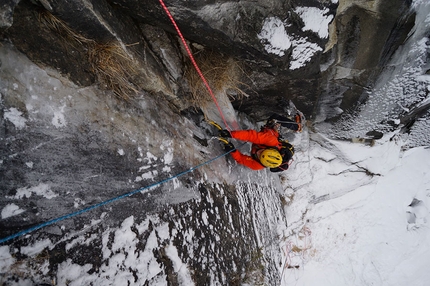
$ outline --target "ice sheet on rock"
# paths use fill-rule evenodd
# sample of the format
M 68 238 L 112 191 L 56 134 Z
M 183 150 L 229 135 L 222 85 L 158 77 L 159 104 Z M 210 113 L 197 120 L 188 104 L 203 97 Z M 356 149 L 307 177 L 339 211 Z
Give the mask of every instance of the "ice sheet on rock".
M 236 116 L 236 112 L 233 107 L 230 100 L 225 92 L 219 92 L 215 94 L 216 102 L 212 100 L 205 104 L 205 105 L 202 109 L 206 117 L 207 118 L 221 125 L 222 128 L 229 128 L 232 130 L 236 130 L 240 129 L 240 127 Z M 225 126 L 224 119 L 229 126 Z

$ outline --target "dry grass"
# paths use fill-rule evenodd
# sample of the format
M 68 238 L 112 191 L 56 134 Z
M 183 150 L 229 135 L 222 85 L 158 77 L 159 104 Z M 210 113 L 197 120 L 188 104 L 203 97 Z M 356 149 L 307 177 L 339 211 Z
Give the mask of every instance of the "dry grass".
M 208 83 L 214 93 L 224 92 L 235 100 L 239 100 L 248 95 L 240 88 L 246 85 L 239 80 L 244 73 L 242 68 L 238 62 L 231 58 L 228 58 L 218 53 L 200 52 L 194 56 L 197 63 L 201 71 Z M 193 98 L 193 105 L 196 107 L 204 107 L 208 101 L 211 101 L 212 99 L 203 81 L 195 69 L 191 61 L 186 68 L 186 76 Z
M 250 258 L 246 266 L 245 273 L 244 277 L 242 282 L 248 283 L 251 285 L 264 285 L 264 280 L 265 276 L 264 273 L 265 267 L 263 262 L 264 260 L 264 256 L 262 250 L 262 248 L 259 248 L 250 252 Z
M 282 207 L 289 206 L 293 203 L 295 194 L 293 193 L 288 195 L 283 196 L 285 195 L 280 195 L 280 199 Z
M 116 96 L 127 101 L 138 92 L 138 87 L 134 84 L 132 82 L 133 77 L 138 74 L 138 70 L 132 59 L 118 43 L 111 43 L 107 44 L 95 44 L 91 45 L 88 51 L 89 61 L 91 63 L 93 71 L 96 75 L 101 85 L 105 88 L 114 92 Z
M 133 82 L 133 78 L 138 75 L 138 69 L 135 63 L 131 57 L 121 45 L 117 42 L 101 44 L 91 39 L 88 39 L 69 28 L 64 22 L 45 10 L 39 12 L 39 21 L 58 34 L 64 39 L 64 42 L 73 47 L 81 46 L 88 51 L 88 60 L 92 67 L 92 71 L 96 76 L 101 87 L 105 89 L 113 91 L 115 95 L 119 98 L 127 101 L 138 92 L 138 87 Z
M 56 17 L 46 10 L 40 10 L 38 16 L 39 22 L 43 23 L 46 27 L 59 34 L 65 41 L 67 43 L 73 46 L 77 44 L 83 45 L 86 44 L 90 44 L 95 41 L 88 39 L 72 30 L 61 20 Z
M 304 249 L 301 248 L 295 245 L 293 245 L 291 249 L 292 253 L 293 252 L 299 253 L 303 251 Z
M 7 276 L 12 277 L 16 276 L 22 279 L 27 279 L 31 278 L 31 274 L 28 270 L 35 265 L 44 265 L 45 263 L 49 263 L 50 256 L 49 251 L 46 249 L 41 252 L 35 256 L 31 256 L 26 258 L 17 258 L 14 256 L 15 261 L 13 263 L 8 269 Z M 0 274 L 0 285 L 10 285 L 3 281 L 2 282 L 2 277 Z M 43 275 L 41 269 L 36 270 L 37 275 Z M 1 273 L 4 274 L 6 273 Z

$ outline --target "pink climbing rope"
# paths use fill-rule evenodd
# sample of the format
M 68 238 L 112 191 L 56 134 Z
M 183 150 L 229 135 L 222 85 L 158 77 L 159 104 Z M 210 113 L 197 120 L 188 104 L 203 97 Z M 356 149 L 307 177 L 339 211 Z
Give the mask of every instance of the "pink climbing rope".
M 201 78 L 203 82 L 211 96 L 216 106 L 225 125 L 227 130 L 231 131 L 224 116 L 218 103 L 213 92 L 208 83 L 197 64 L 190 50 L 188 45 L 174 19 L 167 7 L 163 1 L 164 0 L 159 0 L 160 3 L 166 13 L 170 19 L 178 34 L 181 39 L 184 46 L 194 66 L 194 67 Z

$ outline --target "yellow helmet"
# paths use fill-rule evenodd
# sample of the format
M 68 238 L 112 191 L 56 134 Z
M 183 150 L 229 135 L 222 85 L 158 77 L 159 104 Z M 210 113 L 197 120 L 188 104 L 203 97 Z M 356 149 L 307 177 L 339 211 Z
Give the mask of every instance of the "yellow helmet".
M 281 155 L 277 150 L 269 148 L 262 151 L 259 157 L 259 159 L 262 165 L 269 168 L 275 168 L 279 167 L 282 163 L 283 159 Z

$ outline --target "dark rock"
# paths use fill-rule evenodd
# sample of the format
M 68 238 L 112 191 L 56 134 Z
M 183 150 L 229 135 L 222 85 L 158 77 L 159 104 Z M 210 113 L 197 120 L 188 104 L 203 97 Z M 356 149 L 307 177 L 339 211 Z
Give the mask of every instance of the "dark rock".
M 186 64 L 182 43 L 178 42 L 175 29 L 158 1 L 153 1 L 143 4 L 139 1 L 97 1 L 79 0 L 66 2 L 49 0 L 40 2 L 39 6 L 24 2 L 15 14 L 16 22 L 6 36 L 22 51 L 26 53 L 32 60 L 55 67 L 79 84 L 88 85 L 95 82 L 95 74 L 85 52 L 91 47 L 80 44 L 71 44 L 69 40 L 61 36 L 62 32 L 43 27 L 37 20 L 42 15 L 51 14 L 78 37 L 98 43 L 118 42 L 138 64 L 140 72 L 128 80 L 137 86 L 153 93 L 162 92 L 179 110 L 191 105 L 183 95 L 187 93 L 186 82 L 181 78 Z M 266 114 L 260 107 L 252 108 L 259 100 L 252 99 L 253 95 L 268 97 L 277 94 L 269 103 L 292 99 L 299 101 L 296 105 L 310 115 L 318 93 L 313 83 L 319 81 L 319 51 L 315 54 L 312 61 L 297 70 L 289 70 L 292 53 L 291 48 L 282 56 L 265 51 L 264 43 L 257 36 L 261 31 L 264 19 L 270 16 L 278 17 L 283 23 L 286 32 L 296 39 L 306 38 L 322 48 L 329 38 L 320 38 L 312 31 L 302 31 L 304 24 L 291 5 L 283 1 L 274 0 L 270 1 L 215 2 L 209 1 L 188 2 L 168 1 L 167 6 L 174 17 L 184 36 L 191 45 L 198 44 L 204 48 L 200 53 L 210 53 L 215 51 L 224 55 L 226 60 L 232 57 L 242 62 L 247 73 L 239 80 L 245 84 L 239 87 L 251 97 L 241 99 L 235 106 L 244 106 L 243 111 L 250 110 L 252 114 Z M 334 4 L 322 4 L 316 1 L 299 4 L 328 9 L 328 14 L 333 14 L 336 8 Z M 265 109 L 274 107 L 267 105 Z
M 47 22 L 42 20 L 42 13 L 46 13 L 43 7 L 32 4 L 27 1 L 21 1 L 15 10 L 14 17 L 14 24 L 6 31 L 5 36 L 10 39 L 19 50 L 23 52 L 34 62 L 52 67 L 59 70 L 63 74 L 68 76 L 77 84 L 85 86 L 95 83 L 95 77 L 91 71 L 91 66 L 88 60 L 86 47 L 69 39 L 65 33 L 60 31 L 57 32 L 52 30 L 54 27 L 49 25 Z
M 325 57 L 333 62 L 328 70 L 324 72 L 322 83 L 326 85 L 320 96 L 317 113 L 322 113 L 325 119 L 335 118 L 343 112 L 348 112 L 367 99 L 367 91 L 371 88 L 387 62 L 406 38 L 413 25 L 414 15 L 409 10 L 410 3 L 403 1 L 391 1 L 383 0 L 379 2 L 377 11 L 371 6 L 364 4 L 345 3 L 343 9 L 339 11 L 334 22 L 336 29 L 336 35 L 332 37 L 331 41 L 335 40 L 336 44 L 330 43 L 333 48 L 332 55 Z
M 366 133 L 366 135 L 374 139 L 381 139 L 383 137 L 383 133 L 379 131 L 373 130 L 374 131 L 370 131 Z
M 0 5 L 0 35 L 2 34 L 4 30 L 5 30 L 11 26 L 13 22 L 13 16 L 14 10 L 16 6 L 20 1 L 21 0 L 4 0 Z

